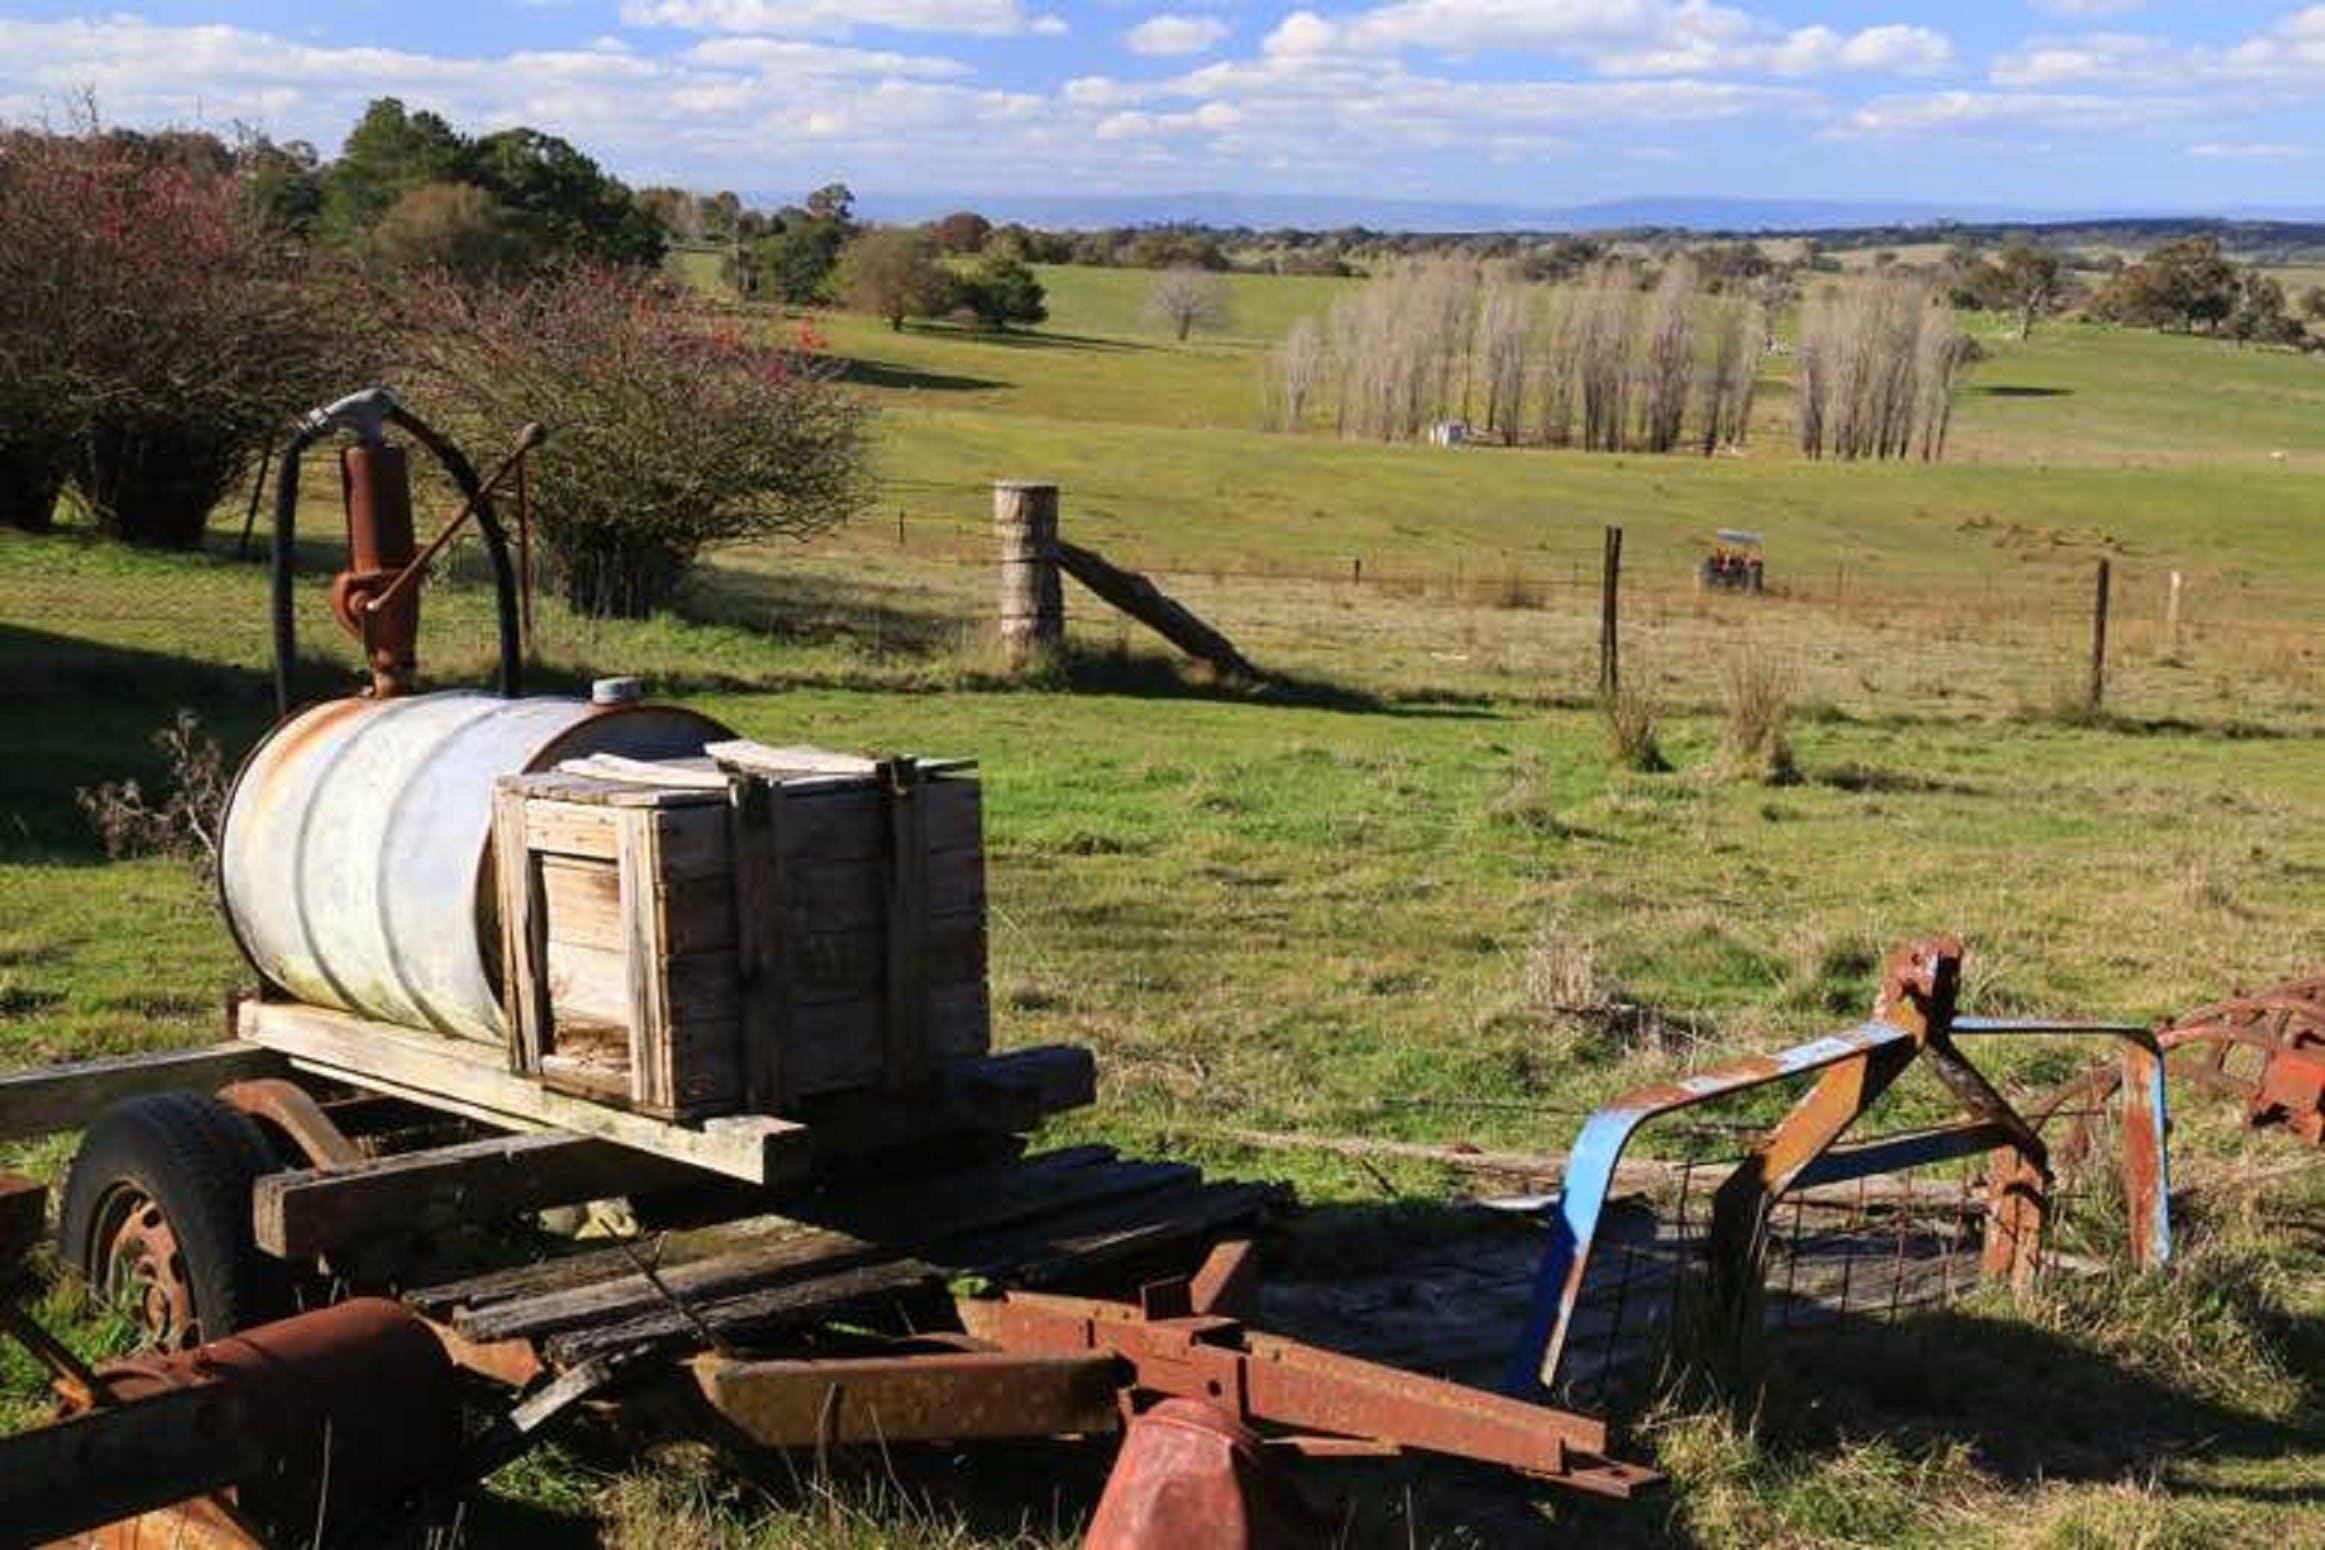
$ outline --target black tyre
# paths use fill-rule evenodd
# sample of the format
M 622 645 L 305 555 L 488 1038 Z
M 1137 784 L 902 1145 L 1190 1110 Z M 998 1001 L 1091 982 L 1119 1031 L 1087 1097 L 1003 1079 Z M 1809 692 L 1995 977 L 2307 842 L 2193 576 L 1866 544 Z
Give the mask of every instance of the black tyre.
M 97 1294 L 142 1323 L 153 1346 L 180 1351 L 288 1312 L 288 1282 L 283 1270 L 256 1249 L 252 1231 L 252 1184 L 278 1166 L 259 1127 L 248 1117 L 206 1093 L 174 1092 L 128 1099 L 106 1110 L 86 1132 L 70 1169 L 61 1211 L 60 1258 L 83 1274 Z

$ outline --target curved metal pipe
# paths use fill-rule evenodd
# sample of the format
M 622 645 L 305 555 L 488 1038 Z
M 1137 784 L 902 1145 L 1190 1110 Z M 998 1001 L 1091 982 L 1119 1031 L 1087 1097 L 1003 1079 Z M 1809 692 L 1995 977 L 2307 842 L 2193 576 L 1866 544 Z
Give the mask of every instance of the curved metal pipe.
M 373 387 L 348 396 L 306 414 L 281 455 L 276 491 L 271 573 L 274 684 L 278 718 L 289 716 L 292 706 L 291 679 L 296 653 L 296 626 L 292 585 L 295 573 L 295 531 L 300 457 L 307 448 L 333 428 L 348 428 L 367 441 L 378 441 L 382 424 L 395 423 L 423 445 L 450 476 L 473 508 L 494 572 L 500 659 L 498 693 L 506 699 L 522 695 L 522 652 L 516 581 L 505 532 L 473 467 L 457 446 L 403 405 L 384 387 Z

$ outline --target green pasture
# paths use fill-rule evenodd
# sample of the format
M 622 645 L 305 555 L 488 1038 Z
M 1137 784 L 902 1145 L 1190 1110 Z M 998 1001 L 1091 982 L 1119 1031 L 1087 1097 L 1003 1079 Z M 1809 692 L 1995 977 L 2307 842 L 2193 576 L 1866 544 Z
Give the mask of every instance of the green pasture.
M 878 408 L 876 504 L 841 535 L 715 555 L 668 618 L 609 625 L 541 603 L 540 681 L 631 671 L 759 740 L 976 755 L 987 784 L 995 1025 L 1001 1043 L 1086 1042 L 1100 1054 L 1101 1105 L 1056 1130 L 1240 1174 L 1290 1177 L 1327 1223 L 1291 1245 L 1308 1266 L 1420 1259 L 1477 1181 L 1426 1165 L 1252 1149 L 1236 1132 L 1267 1131 L 1561 1152 L 1589 1106 L 1631 1086 L 1861 1018 L 1889 944 L 1939 930 L 1965 934 L 1977 1010 L 2147 1018 L 2325 964 L 2325 690 L 2315 643 L 2325 547 L 2325 364 L 2210 342 L 2057 324 L 2022 345 L 1987 321 L 1944 464 L 1811 465 L 1787 448 L 1780 358 L 1745 455 L 1710 459 L 1387 446 L 1258 429 L 1265 342 L 1344 283 L 1235 276 L 1236 330 L 1178 347 L 1144 327 L 1137 272 L 1050 269 L 1052 323 L 1007 337 L 831 316 L 815 322 Z M 2325 1463 L 2325 1292 L 2316 1171 L 2245 1191 L 2228 1180 L 2302 1155 L 2197 1102 L 2178 1118 L 2187 1266 L 2170 1280 L 2067 1279 L 2022 1309 L 1999 1297 L 1901 1323 L 1898 1346 L 1833 1346 L 1769 1390 L 1752 1426 L 1685 1395 L 1622 1418 L 1675 1479 L 1662 1501 L 1596 1510 L 1472 1470 L 1365 1464 L 1355 1543 L 1662 1546 L 2314 1544 Z M 263 566 L 234 557 L 235 502 L 200 555 L 128 554 L 84 529 L 0 543 L 0 1067 L 216 1038 L 224 992 L 247 979 L 194 867 L 177 858 L 104 859 L 73 792 L 115 777 L 162 778 L 150 732 L 188 706 L 237 754 L 268 721 Z M 558 1451 L 499 1477 L 477 1543 L 556 1532 L 630 1546 L 1070 1544 L 1088 1469 L 998 1453 L 890 1461 L 856 1482 L 749 1486 L 689 1455 L 614 1462 Z M 990 479 L 1058 479 L 1068 536 L 1150 569 L 1285 680 L 1259 690 L 1207 682 L 1078 594 L 1067 658 L 1029 683 L 1004 679 L 990 647 Z M 1600 528 L 1626 528 L 1625 675 L 1661 703 L 1662 773 L 1620 767 L 1591 701 Z M 1754 779 L 1725 752 L 1724 675 L 1741 659 L 1766 660 L 1791 686 L 1790 779 Z M 490 645 L 485 596 L 465 567 L 425 603 L 423 658 L 442 680 L 476 679 Z M 1778 595 L 1753 602 L 1692 597 L 1686 577 L 1711 528 L 1763 528 Z M 2078 707 L 2092 567 L 2108 555 L 2122 586 L 2106 712 Z M 2011 1092 L 2034 1092 L 2092 1057 L 2089 1046 L 2045 1038 L 1987 1056 Z M 350 665 L 311 584 L 302 621 L 317 686 Z M 41 1411 L 30 1369 L 0 1357 L 0 1415 L 13 1425 Z M 56 1290 L 46 1305 L 89 1350 L 121 1336 Z M 2163 576 L 2188 583 L 2183 637 L 2163 634 Z M 302 533 L 334 531 L 329 481 L 313 479 Z M 54 1174 L 67 1152 L 54 1141 L 0 1159 Z M 1895 1112 L 1934 1118 L 1935 1089 L 1911 1086 Z M 318 578 L 337 562 L 318 536 L 304 564 Z

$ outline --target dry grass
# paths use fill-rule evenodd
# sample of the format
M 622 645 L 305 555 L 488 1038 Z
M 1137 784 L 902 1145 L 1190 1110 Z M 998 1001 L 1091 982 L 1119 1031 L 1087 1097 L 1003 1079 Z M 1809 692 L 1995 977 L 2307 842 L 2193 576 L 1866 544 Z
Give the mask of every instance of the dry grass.
M 1754 644 L 1725 656 L 1719 666 L 1722 713 L 1721 747 L 1726 771 L 1733 776 L 1778 785 L 1794 784 L 1802 777 L 1786 731 L 1798 692 L 1798 677 L 1787 662 Z
M 1671 768 L 1661 748 L 1658 733 L 1662 711 L 1654 693 L 1634 680 L 1624 682 L 1600 701 L 1600 713 L 1611 758 L 1619 767 L 1641 773 L 1660 773 Z

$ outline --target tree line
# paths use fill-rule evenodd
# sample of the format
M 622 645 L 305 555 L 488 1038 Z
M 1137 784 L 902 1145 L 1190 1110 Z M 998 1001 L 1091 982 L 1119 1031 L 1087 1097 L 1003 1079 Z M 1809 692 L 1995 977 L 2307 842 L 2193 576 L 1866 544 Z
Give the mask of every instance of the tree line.
M 1689 261 L 1668 263 L 1649 281 L 1627 262 L 1603 261 L 1575 281 L 1553 285 L 1533 281 L 1518 267 L 1438 259 L 1398 264 L 1335 300 L 1327 314 L 1298 321 L 1268 362 L 1267 391 L 1274 424 L 1288 430 L 1325 426 L 1345 435 L 1394 440 L 1415 438 L 1438 421 L 1463 421 L 1491 440 L 1603 451 L 1714 451 L 1743 441 L 1766 337 L 1766 312 L 1757 299 L 1741 291 L 1712 292 Z

